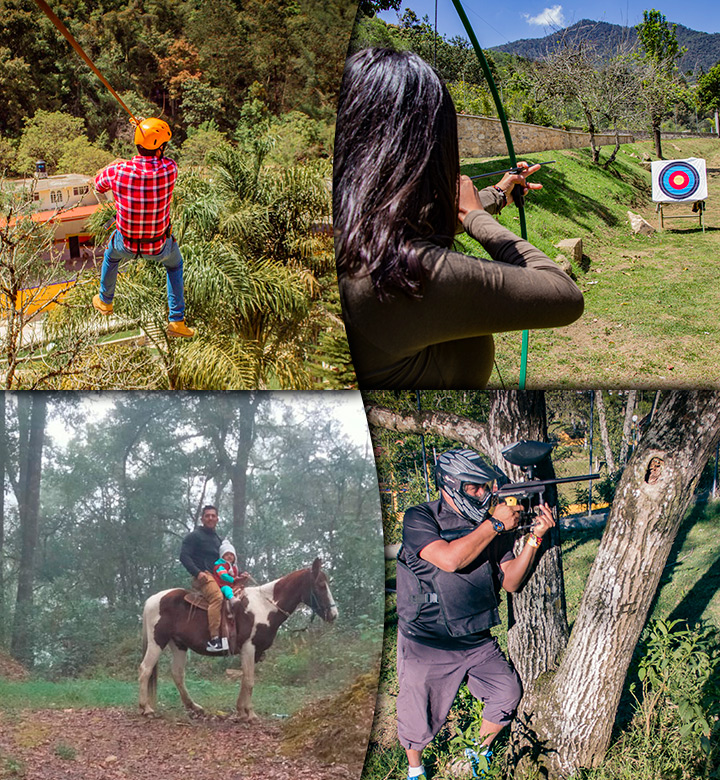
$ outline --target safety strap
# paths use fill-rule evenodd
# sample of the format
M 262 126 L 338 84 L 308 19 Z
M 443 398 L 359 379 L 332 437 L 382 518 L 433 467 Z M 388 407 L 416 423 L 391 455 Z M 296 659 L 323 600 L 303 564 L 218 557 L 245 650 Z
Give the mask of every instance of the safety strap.
M 172 236 L 172 227 L 171 223 L 168 223 L 168 227 L 163 233 L 156 237 L 142 238 L 133 238 L 125 236 L 121 231 L 119 231 L 123 239 L 123 243 L 130 249 L 130 244 L 127 242 L 135 242 L 138 246 L 134 257 L 138 258 L 142 256 L 141 245 L 142 242 L 149 243 L 154 242 L 164 238 L 166 240 Z

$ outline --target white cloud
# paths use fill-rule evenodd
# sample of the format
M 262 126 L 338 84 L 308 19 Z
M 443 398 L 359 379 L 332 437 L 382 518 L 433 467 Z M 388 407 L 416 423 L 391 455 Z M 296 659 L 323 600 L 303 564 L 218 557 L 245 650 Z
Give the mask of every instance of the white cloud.
M 555 27 L 559 28 L 564 26 L 565 20 L 561 5 L 554 5 L 553 7 L 544 9 L 541 13 L 536 16 L 532 17 L 528 14 L 523 14 L 528 24 L 547 27 Z

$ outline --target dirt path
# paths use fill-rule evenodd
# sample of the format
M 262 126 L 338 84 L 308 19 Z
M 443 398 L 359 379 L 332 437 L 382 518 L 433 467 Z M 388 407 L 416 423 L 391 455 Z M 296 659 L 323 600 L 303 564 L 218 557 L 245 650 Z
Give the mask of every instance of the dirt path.
M 194 720 L 180 718 L 174 721 L 164 718 L 146 719 L 126 709 L 105 708 L 27 711 L 0 714 L 0 779 L 21 778 L 25 780 L 155 780 L 162 778 L 193 780 L 216 778 L 228 780 L 353 780 L 360 777 L 362 762 L 329 764 L 318 761 L 311 754 L 292 759 L 282 755 L 281 726 L 277 721 L 263 720 L 251 726 L 227 719 L 209 718 Z

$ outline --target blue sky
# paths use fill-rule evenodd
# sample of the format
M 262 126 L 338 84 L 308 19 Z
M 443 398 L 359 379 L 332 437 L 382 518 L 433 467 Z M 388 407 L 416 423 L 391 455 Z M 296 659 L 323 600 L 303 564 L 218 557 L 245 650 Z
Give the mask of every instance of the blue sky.
M 569 26 L 583 18 L 631 26 L 641 22 L 643 10 L 659 7 L 656 0 L 608 0 L 601 4 L 587 0 L 560 3 L 525 0 L 507 0 L 503 2 L 480 2 L 476 0 L 461 0 L 481 46 L 488 48 L 524 38 L 541 38 L 557 29 Z M 685 2 L 658 8 L 670 22 L 678 23 L 692 29 L 711 33 L 720 32 L 720 4 L 713 0 L 685 0 Z M 467 37 L 450 0 L 437 0 L 438 14 L 438 32 L 449 37 L 456 35 Z M 426 14 L 434 25 L 436 0 L 403 0 L 402 11 L 409 7 L 421 18 Z M 392 24 L 397 21 L 397 12 L 389 11 L 379 15 Z

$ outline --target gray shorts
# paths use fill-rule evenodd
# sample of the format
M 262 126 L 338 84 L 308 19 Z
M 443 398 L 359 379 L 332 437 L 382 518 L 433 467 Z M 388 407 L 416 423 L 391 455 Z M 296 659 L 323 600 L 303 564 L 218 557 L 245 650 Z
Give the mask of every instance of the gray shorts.
M 444 724 L 462 682 L 466 681 L 471 694 L 485 703 L 483 718 L 488 721 L 503 726 L 511 721 L 522 695 L 522 686 L 516 671 L 503 654 L 493 637 L 478 647 L 460 650 L 437 649 L 409 640 L 399 632 L 397 660 L 399 687 L 397 706 L 398 736 L 403 747 L 420 751 L 429 744 Z

